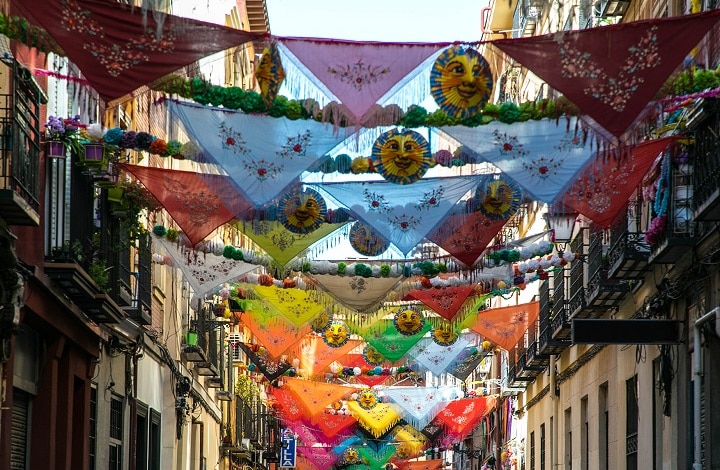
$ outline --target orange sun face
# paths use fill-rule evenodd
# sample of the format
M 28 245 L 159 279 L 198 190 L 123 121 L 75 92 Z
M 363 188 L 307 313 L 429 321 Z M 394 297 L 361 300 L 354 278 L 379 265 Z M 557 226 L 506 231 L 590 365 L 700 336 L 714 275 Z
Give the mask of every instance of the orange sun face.
M 424 319 L 420 313 L 415 308 L 408 308 L 400 311 L 396 314 L 394 321 L 397 331 L 405 335 L 413 335 L 421 331 L 424 325 Z

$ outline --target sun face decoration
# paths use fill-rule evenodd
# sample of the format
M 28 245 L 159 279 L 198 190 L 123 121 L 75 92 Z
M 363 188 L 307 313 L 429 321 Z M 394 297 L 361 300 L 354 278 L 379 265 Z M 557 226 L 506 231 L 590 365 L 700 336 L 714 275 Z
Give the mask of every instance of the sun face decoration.
M 376 171 L 380 174 L 389 182 L 400 184 L 410 184 L 421 178 L 434 161 L 427 140 L 420 134 L 411 130 L 401 132 L 397 129 L 393 129 L 380 135 L 373 145 L 372 154 L 372 161 Z
M 343 458 L 345 462 L 349 464 L 353 464 L 358 462 L 360 457 L 358 451 L 352 447 L 349 447 L 344 451 Z
M 502 179 L 490 181 L 485 185 L 478 188 L 480 203 L 479 209 L 488 219 L 495 220 L 507 220 L 517 211 L 522 201 L 522 194 L 518 186 L 513 182 Z
M 399 459 L 406 459 L 410 458 L 412 452 L 410 446 L 406 443 L 400 443 L 396 448 L 396 453 Z
M 431 331 L 431 337 L 435 343 L 441 346 L 448 346 L 453 344 L 457 341 L 459 337 L 454 329 L 449 325 L 443 325 L 437 328 L 433 328 Z
M 355 251 L 366 256 L 377 256 L 386 251 L 388 247 L 388 242 L 376 231 L 359 221 L 354 223 L 350 231 L 350 235 L 349 237 L 351 245 Z
M 431 71 L 430 81 L 431 93 L 439 107 L 447 114 L 459 119 L 464 119 L 472 117 L 480 113 L 490 96 L 493 84 L 492 74 L 489 65 L 482 55 L 474 49 L 460 46 L 454 46 L 445 50 L 436 60 Z
M 383 355 L 374 347 L 368 344 L 365 347 L 363 351 L 363 356 L 366 362 L 371 365 L 376 366 L 382 365 L 385 359 Z
M 325 201 L 320 194 L 313 190 L 308 188 L 303 191 L 291 191 L 283 196 L 278 207 L 278 220 L 290 231 L 294 233 L 305 234 L 312 232 L 321 226 L 324 221 L 327 210 Z
M 347 326 L 342 321 L 332 321 L 322 333 L 324 341 L 328 346 L 337 348 L 346 344 L 349 340 L 349 332 Z
M 280 87 L 285 77 L 285 72 L 280 57 L 276 42 L 273 42 L 269 47 L 264 50 L 260 62 L 257 67 L 255 73 L 255 77 L 258 83 L 260 89 L 260 93 L 266 106 L 270 109 L 277 95 Z
M 378 402 L 378 397 L 372 389 L 364 389 L 359 393 L 357 401 L 359 406 L 364 409 L 367 410 L 374 408 Z
M 411 336 L 421 331 L 425 324 L 425 320 L 421 313 L 415 307 L 409 307 L 401 309 L 397 312 L 393 320 L 396 330 L 400 333 L 407 336 Z
M 310 325 L 312 330 L 317 333 L 321 333 L 330 325 L 331 321 L 330 314 L 329 316 L 328 312 L 323 310 L 319 315 L 312 320 Z

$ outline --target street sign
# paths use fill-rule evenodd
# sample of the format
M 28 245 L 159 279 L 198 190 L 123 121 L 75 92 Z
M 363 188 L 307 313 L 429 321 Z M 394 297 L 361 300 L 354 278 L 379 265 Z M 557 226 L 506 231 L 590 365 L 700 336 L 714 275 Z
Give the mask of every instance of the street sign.
M 297 452 L 295 435 L 288 429 L 283 429 L 281 436 L 281 445 L 282 443 L 280 454 L 280 468 L 296 468 L 296 450 Z

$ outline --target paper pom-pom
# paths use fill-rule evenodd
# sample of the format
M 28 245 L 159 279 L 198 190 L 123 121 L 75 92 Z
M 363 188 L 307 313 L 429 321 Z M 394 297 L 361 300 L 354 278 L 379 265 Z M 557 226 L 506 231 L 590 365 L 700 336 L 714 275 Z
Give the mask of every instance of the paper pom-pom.
M 230 293 L 228 288 L 224 287 L 219 291 L 219 296 L 224 299 L 228 299 L 230 297 Z
M 166 142 L 162 139 L 155 139 L 149 144 L 148 151 L 153 154 L 163 156 L 167 156 L 166 151 L 167 153 L 167 146 Z
M 119 145 L 123 135 L 123 130 L 118 127 L 107 130 L 104 136 L 105 144 L 117 146 Z
M 351 164 L 351 172 L 354 174 L 359 174 L 368 173 L 370 168 L 370 162 L 368 158 L 364 157 L 360 157 L 353 160 Z
M 353 368 L 353 374 L 356 376 L 360 376 L 362 373 L 362 371 L 360 367 L 357 367 Z
M 335 159 L 336 166 L 339 173 L 347 174 L 351 171 L 352 164 L 352 160 L 350 156 L 346 154 L 339 154 Z
M 505 289 L 507 286 L 506 282 L 501 280 L 497 284 L 497 288 L 500 289 Z
M 435 152 L 434 159 L 437 164 L 448 167 L 451 166 L 454 155 L 448 150 L 442 149 Z
M 105 132 L 101 124 L 97 123 L 87 125 L 86 132 L 91 141 L 99 142 L 103 140 Z

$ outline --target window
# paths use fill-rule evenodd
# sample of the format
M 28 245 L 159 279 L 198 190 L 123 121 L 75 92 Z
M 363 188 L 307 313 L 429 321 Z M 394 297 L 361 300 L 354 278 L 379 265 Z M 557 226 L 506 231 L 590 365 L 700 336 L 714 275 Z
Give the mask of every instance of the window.
M 109 470 L 122 470 L 122 449 L 123 427 L 123 398 L 115 395 L 111 398 L 110 415 L 109 452 Z
M 136 449 L 135 468 L 138 470 L 146 470 L 148 467 L 147 463 L 148 449 L 148 407 L 143 403 L 139 402 L 137 403 L 136 432 Z
M 534 431 L 530 433 L 530 455 L 529 457 L 530 461 L 529 466 L 529 470 L 535 470 L 535 433 Z
M 160 470 L 161 428 L 161 416 L 159 412 L 155 410 L 150 410 L 150 428 L 149 435 L 148 458 L 148 470 Z
M 602 470 L 609 470 L 609 421 L 608 398 L 608 383 L 606 382 L 600 385 L 598 395 L 598 403 L 599 419 L 598 423 L 599 439 L 599 468 Z
M 545 456 L 546 437 L 545 428 L 545 424 L 543 423 L 540 428 L 540 470 L 546 470 L 545 461 L 546 461 Z
M 589 446 L 589 434 L 588 409 L 588 399 L 587 395 L 581 398 L 580 408 L 581 430 L 581 441 L 580 445 L 581 457 L 581 470 L 588 470 L 589 466 L 589 454 L 588 450 Z
M 638 467 L 637 453 L 638 447 L 638 424 L 639 418 L 638 414 L 637 389 L 638 384 L 637 379 L 637 374 L 626 381 L 626 466 L 627 470 L 636 470 Z
M 572 413 L 571 408 L 566 409 L 564 414 L 565 440 L 565 457 L 566 467 L 568 470 L 572 470 L 572 457 L 573 459 L 572 450 Z
M 653 418 L 652 422 L 653 430 L 653 468 L 657 469 L 662 468 L 663 456 L 663 446 L 664 402 L 662 381 L 655 386 L 653 382 Z M 662 357 L 659 357 L 653 361 L 653 377 L 661 377 L 663 368 Z M 664 345 L 661 349 L 664 351 Z
M 97 459 L 96 455 L 97 449 L 97 421 L 98 399 L 98 392 L 96 384 L 91 384 L 90 395 L 90 418 L 89 441 L 89 470 L 95 470 Z

